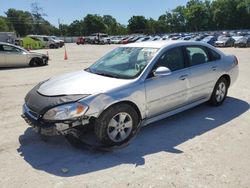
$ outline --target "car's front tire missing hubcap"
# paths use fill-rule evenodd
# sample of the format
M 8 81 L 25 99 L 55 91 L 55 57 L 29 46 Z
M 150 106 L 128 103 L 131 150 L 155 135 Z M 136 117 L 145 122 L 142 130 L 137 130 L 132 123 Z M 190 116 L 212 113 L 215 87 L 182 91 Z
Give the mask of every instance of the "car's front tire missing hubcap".
M 137 128 L 139 124 L 139 117 L 136 111 L 133 107 L 129 105 L 124 103 L 125 104 L 119 104 L 112 106 L 103 112 L 100 116 L 96 121 L 95 126 L 95 133 L 98 139 L 105 145 L 111 146 L 120 145 L 125 143 L 129 141 L 133 138 L 134 133 Z

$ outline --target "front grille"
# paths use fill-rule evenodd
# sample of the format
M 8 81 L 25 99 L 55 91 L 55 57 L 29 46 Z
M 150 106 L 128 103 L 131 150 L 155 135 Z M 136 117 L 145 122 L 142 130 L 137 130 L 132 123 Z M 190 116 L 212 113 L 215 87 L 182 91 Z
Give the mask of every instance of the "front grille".
M 28 123 L 33 129 L 33 131 L 42 135 L 50 136 L 59 135 L 58 131 L 57 131 L 55 126 L 53 124 L 49 124 L 47 125 L 43 124 L 38 120 L 34 120 L 33 117 L 30 116 L 30 114 L 25 113 L 20 116 L 27 122 L 25 123 Z
M 29 113 L 37 119 L 41 116 L 35 112 L 34 112 L 30 110 Z
M 40 118 L 40 115 L 37 113 L 33 111 L 25 104 L 23 106 L 23 113 L 25 114 L 26 113 L 32 118 L 36 120 Z

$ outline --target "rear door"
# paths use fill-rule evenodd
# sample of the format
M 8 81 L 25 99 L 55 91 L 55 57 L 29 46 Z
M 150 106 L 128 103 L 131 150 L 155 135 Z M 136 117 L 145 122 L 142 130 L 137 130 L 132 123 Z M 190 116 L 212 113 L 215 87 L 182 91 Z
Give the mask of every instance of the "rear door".
M 220 57 L 218 55 L 217 59 L 211 57 L 212 55 L 208 48 L 201 46 L 188 46 L 184 48 L 185 50 L 188 61 L 190 73 L 189 76 L 189 82 L 190 86 L 189 93 L 189 100 L 188 98 L 189 103 L 190 103 L 209 97 L 213 90 L 216 80 L 217 82 L 218 76 L 218 72 L 217 70 Z

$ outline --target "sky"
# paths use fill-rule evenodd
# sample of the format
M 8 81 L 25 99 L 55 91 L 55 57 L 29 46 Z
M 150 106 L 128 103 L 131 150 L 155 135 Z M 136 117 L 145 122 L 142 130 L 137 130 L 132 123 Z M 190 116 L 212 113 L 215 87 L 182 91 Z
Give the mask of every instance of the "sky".
M 48 15 L 44 18 L 50 22 L 54 26 L 58 27 L 58 23 L 65 24 L 69 24 L 76 20 L 80 20 L 84 18 L 87 14 L 97 14 L 101 16 L 106 15 L 110 15 L 114 17 L 120 23 L 126 25 L 128 24 L 128 21 L 132 16 L 141 15 L 145 16 L 147 18 L 151 18 L 158 19 L 159 16 L 163 14 L 168 10 L 172 10 L 179 5 L 185 5 L 189 0 L 156 0 L 152 1 L 146 0 L 70 0 L 72 1 L 66 0 L 0 0 L 0 16 L 6 16 L 5 12 L 10 8 L 26 11 L 31 11 L 31 3 L 38 3 L 39 7 L 43 7 L 43 12 Z

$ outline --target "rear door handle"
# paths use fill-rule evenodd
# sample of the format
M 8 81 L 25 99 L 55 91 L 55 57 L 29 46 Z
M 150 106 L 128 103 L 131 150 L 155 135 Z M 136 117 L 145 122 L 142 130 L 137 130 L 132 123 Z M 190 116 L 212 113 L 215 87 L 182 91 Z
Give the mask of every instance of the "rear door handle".
M 217 66 L 213 66 L 210 68 L 214 71 L 218 70 L 217 69 Z
M 181 80 L 185 80 L 186 79 L 188 75 L 186 74 L 184 75 L 182 75 L 178 78 Z

